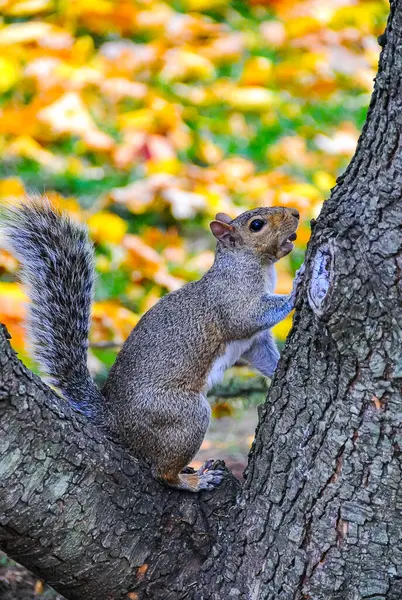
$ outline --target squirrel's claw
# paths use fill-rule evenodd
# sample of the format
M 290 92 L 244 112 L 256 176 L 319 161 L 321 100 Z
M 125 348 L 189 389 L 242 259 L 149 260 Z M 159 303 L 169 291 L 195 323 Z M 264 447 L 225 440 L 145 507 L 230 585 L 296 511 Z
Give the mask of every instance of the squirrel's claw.
M 212 469 L 216 461 L 214 459 L 210 459 L 203 464 L 197 472 L 200 478 L 199 486 L 199 490 L 212 490 L 220 484 L 225 474 L 224 470 L 220 469 Z
M 209 459 L 198 469 L 197 474 L 201 475 L 205 473 L 205 471 L 210 470 L 213 466 L 215 462 L 215 459 Z

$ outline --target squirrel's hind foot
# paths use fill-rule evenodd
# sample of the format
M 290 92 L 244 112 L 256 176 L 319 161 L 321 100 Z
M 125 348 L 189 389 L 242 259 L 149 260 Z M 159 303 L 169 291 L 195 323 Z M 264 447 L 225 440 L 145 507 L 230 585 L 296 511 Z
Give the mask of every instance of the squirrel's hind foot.
M 197 471 L 195 471 L 189 467 L 184 468 L 179 474 L 169 473 L 156 473 L 156 477 L 161 481 L 170 487 L 196 493 L 203 490 L 212 490 L 220 484 L 224 476 L 224 470 L 220 468 L 212 468 L 216 462 L 212 459 L 210 459 Z
M 215 461 L 214 459 L 210 459 L 204 463 L 197 472 L 200 480 L 199 483 L 199 490 L 211 490 L 218 486 L 221 482 L 224 476 L 224 471 L 221 469 L 213 469 Z

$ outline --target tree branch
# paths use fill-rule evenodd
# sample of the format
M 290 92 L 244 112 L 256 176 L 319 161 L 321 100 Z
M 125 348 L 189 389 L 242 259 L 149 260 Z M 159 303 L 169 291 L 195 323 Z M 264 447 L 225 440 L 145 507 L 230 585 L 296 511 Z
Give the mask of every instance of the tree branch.
M 83 416 L 76 413 L 37 377 L 28 371 L 16 357 L 7 340 L 5 327 L 0 326 L 0 546 L 6 553 L 41 577 L 68 598 L 92 600 L 134 598 L 182 598 L 194 586 L 202 563 L 209 552 L 236 496 L 238 484 L 230 474 L 219 489 L 211 493 L 205 492 L 197 496 L 167 489 L 151 478 L 149 469 L 99 432 Z

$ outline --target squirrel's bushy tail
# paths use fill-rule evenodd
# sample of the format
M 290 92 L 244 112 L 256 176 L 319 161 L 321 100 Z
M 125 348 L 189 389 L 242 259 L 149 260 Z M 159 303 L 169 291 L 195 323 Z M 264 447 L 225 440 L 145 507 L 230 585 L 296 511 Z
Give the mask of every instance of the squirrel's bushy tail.
M 87 366 L 87 357 L 90 316 L 94 283 L 93 245 L 89 239 L 86 227 L 54 209 L 45 198 L 32 198 L 27 203 L 16 206 L 7 206 L 1 213 L 0 222 L 1 242 L 21 263 L 21 278 L 31 302 L 28 309 L 27 332 L 34 356 L 43 370 L 75 408 L 88 415 L 98 411 L 101 395 L 90 375 Z

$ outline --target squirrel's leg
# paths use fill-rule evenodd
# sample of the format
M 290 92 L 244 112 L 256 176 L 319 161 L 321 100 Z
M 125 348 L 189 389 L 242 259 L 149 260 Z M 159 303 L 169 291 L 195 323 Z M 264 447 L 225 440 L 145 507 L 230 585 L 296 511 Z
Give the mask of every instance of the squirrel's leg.
M 277 348 L 271 332 L 267 330 L 258 335 L 249 349 L 243 354 L 241 358 L 248 362 L 253 367 L 262 373 L 264 376 L 272 378 L 278 362 L 280 354 Z
M 182 471 L 194 457 L 200 448 L 209 424 L 211 410 L 208 402 L 203 394 L 178 389 L 174 390 L 168 389 L 162 397 L 153 398 L 153 410 L 152 425 L 147 430 L 148 435 L 144 439 L 142 445 L 142 452 L 145 457 L 151 458 L 153 476 L 170 487 L 193 492 L 213 489 L 222 481 L 224 471 L 212 468 L 214 461 L 208 461 L 197 471 L 188 473 Z
M 292 293 L 288 295 L 267 295 L 262 298 L 258 308 L 257 323 L 258 329 L 270 329 L 285 318 L 291 311 L 294 307 L 294 296 Z

